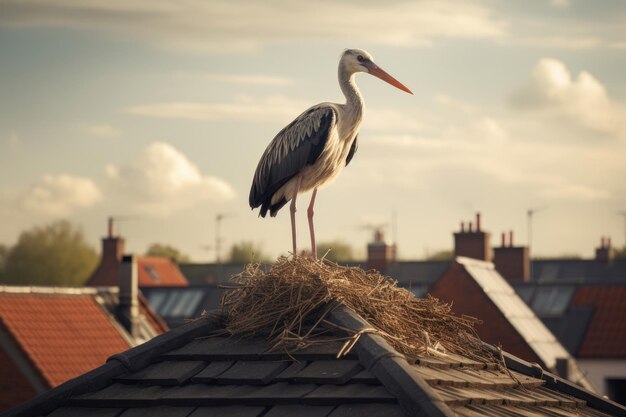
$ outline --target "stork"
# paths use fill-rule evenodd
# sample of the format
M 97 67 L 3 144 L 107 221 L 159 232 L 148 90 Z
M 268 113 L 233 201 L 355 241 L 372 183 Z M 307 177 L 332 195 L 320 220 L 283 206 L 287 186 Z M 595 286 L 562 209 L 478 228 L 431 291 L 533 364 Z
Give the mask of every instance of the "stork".
M 338 68 L 338 76 L 340 87 L 346 99 L 346 104 L 325 102 L 311 107 L 280 131 L 270 143 L 261 157 L 254 175 L 249 197 L 249 203 L 252 209 L 260 207 L 260 216 L 265 217 L 268 211 L 273 218 L 283 206 L 291 201 L 290 207 L 292 234 L 293 256 L 297 256 L 295 213 L 297 195 L 313 189 L 307 212 L 313 258 L 317 258 L 317 253 L 313 220 L 314 206 L 318 188 L 332 181 L 353 158 L 357 149 L 358 130 L 362 120 L 364 108 L 364 101 L 354 79 L 355 74 L 362 72 L 371 74 L 408 93 L 413 94 L 409 89 L 375 64 L 371 55 L 366 51 L 359 49 L 348 49 L 342 54 Z

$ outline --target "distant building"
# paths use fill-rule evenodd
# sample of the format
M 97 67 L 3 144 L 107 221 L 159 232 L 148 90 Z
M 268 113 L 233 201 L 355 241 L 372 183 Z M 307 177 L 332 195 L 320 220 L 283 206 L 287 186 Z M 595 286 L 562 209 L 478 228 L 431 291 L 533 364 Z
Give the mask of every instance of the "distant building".
M 102 239 L 102 254 L 100 262 L 98 266 L 87 281 L 86 285 L 91 287 L 110 286 L 117 286 L 118 272 L 124 253 L 125 242 L 123 238 L 115 235 L 113 227 L 113 219 L 109 217 L 108 236 Z M 136 258 L 138 270 L 139 287 L 185 286 L 189 283 L 174 261 L 166 257 L 148 256 L 140 256 Z
M 127 268 L 122 268 L 121 287 L 78 288 L 0 286 L 0 410 L 4 410 L 57 386 L 68 380 L 105 363 L 108 357 L 144 342 L 168 330 L 167 326 L 151 309 L 143 296 L 138 293 L 136 266 L 129 257 Z

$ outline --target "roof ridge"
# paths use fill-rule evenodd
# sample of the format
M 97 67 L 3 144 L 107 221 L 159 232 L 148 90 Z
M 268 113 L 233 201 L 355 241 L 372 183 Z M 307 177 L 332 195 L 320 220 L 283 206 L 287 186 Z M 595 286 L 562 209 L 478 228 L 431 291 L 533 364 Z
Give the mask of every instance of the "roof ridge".
M 431 416 L 451 417 L 455 414 L 425 380 L 411 368 L 404 355 L 397 351 L 378 334 L 364 332 L 360 337 L 355 345 L 354 350 L 358 357 L 361 364 L 375 376 L 385 387 L 388 391 L 396 397 L 400 406 L 407 415 L 418 415 L 422 413 Z M 344 304 L 340 304 L 329 313 L 329 320 L 340 326 L 359 332 L 373 328 L 368 322 Z
M 46 295 L 49 294 L 72 295 L 95 295 L 99 293 L 98 288 L 92 287 L 72 287 L 50 286 L 22 286 L 0 285 L 0 293 L 11 294 L 42 294 Z

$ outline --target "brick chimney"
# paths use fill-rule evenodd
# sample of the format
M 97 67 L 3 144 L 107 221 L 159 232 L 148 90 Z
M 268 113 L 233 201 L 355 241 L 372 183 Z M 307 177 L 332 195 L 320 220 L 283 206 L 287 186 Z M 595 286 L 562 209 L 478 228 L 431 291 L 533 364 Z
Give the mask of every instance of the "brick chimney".
M 490 233 L 481 230 L 481 218 L 480 213 L 477 212 L 475 226 L 470 221 L 468 224 L 467 231 L 464 223 L 461 223 L 461 231 L 454 233 L 454 252 L 455 256 L 462 256 L 487 261 L 491 261 Z
M 124 251 L 124 239 L 115 235 L 114 228 L 114 218 L 108 217 L 108 236 L 102 239 L 102 253 L 100 263 L 86 283 L 87 286 L 118 286 L 118 272 Z
M 119 269 L 119 297 L 118 305 L 116 309 L 116 313 L 118 320 L 135 340 L 139 337 L 139 323 L 138 276 L 137 263 L 135 257 L 131 256 L 123 256 Z
M 384 272 L 390 264 L 396 261 L 396 248 L 395 244 L 388 244 L 385 240 L 382 230 L 378 229 L 374 231 L 374 241 L 367 244 L 367 260 L 368 268 Z
M 601 237 L 601 242 L 600 247 L 596 248 L 595 257 L 595 261 L 606 263 L 614 259 L 615 255 L 615 252 L 611 245 L 611 237 Z
M 507 235 L 502 232 L 501 239 L 501 247 L 494 247 L 494 262 L 496 270 L 510 283 L 530 282 L 530 265 L 529 248 L 526 246 L 514 246 L 513 239 L 513 231 L 508 232 L 508 245 L 506 239 Z

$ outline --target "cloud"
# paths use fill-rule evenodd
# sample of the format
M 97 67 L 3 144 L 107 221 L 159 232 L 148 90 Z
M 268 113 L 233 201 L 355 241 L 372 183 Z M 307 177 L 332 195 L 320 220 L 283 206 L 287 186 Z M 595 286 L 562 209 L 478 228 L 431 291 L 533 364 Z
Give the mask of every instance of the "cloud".
M 255 1 L 251 0 L 234 2 L 223 0 L 207 1 L 191 0 L 182 3 L 163 0 L 131 0 L 123 2 L 96 0 L 87 3 L 73 0 L 11 0 L 3 2 L 3 11 L 0 15 L 0 27 L 56 27 L 105 32 L 114 35 L 130 35 L 161 46 L 211 51 L 238 51 L 255 49 L 273 43 L 300 43 L 308 41 L 330 41 L 353 38 L 356 33 L 364 44 L 377 44 L 407 47 L 428 46 L 437 39 L 455 38 L 500 38 L 506 30 L 506 23 L 494 16 L 491 10 L 475 1 L 449 0 L 429 0 L 417 2 L 388 2 L 384 3 L 320 1 L 312 2 Z
M 203 175 L 195 164 L 190 161 L 184 154 L 169 144 L 161 142 L 154 142 L 127 163 L 121 166 L 110 165 L 106 167 L 107 189 L 117 201 L 136 212 L 159 216 L 167 215 L 175 211 L 191 207 L 205 201 L 211 201 L 218 202 L 232 199 L 235 195 L 233 188 L 225 181 L 216 177 Z
M 53 216 L 63 216 L 68 214 L 77 209 L 87 208 L 92 206 L 102 199 L 102 193 L 96 184 L 90 178 L 77 177 L 66 174 L 59 175 L 45 175 L 41 181 L 33 185 L 28 189 L 18 194 L 18 203 L 20 207 L 28 211 Z
M 272 96 L 260 99 L 247 96 L 242 96 L 229 103 L 172 102 L 157 103 L 134 106 L 126 109 L 128 113 L 149 117 L 214 121 L 219 120 L 229 120 L 262 122 L 294 118 L 299 114 L 293 109 L 307 109 L 307 104 L 302 101 L 293 100 L 283 96 Z
M 622 104 L 612 100 L 608 95 L 605 86 L 587 71 L 581 71 L 574 80 L 568 69 L 562 62 L 555 59 L 545 58 L 540 60 L 533 70 L 527 85 L 513 94 L 511 101 L 516 108 L 541 111 L 548 115 L 566 119 L 568 123 L 572 123 L 605 134 L 616 136 L 626 136 L 626 109 Z
M 261 75 L 244 75 L 209 73 L 205 74 L 205 78 L 211 81 L 223 82 L 237 84 L 250 85 L 279 86 L 290 85 L 294 82 L 291 78 L 284 77 Z
M 81 126 L 82 130 L 87 133 L 95 136 L 106 137 L 118 136 L 121 132 L 113 126 L 106 124 L 89 124 Z

